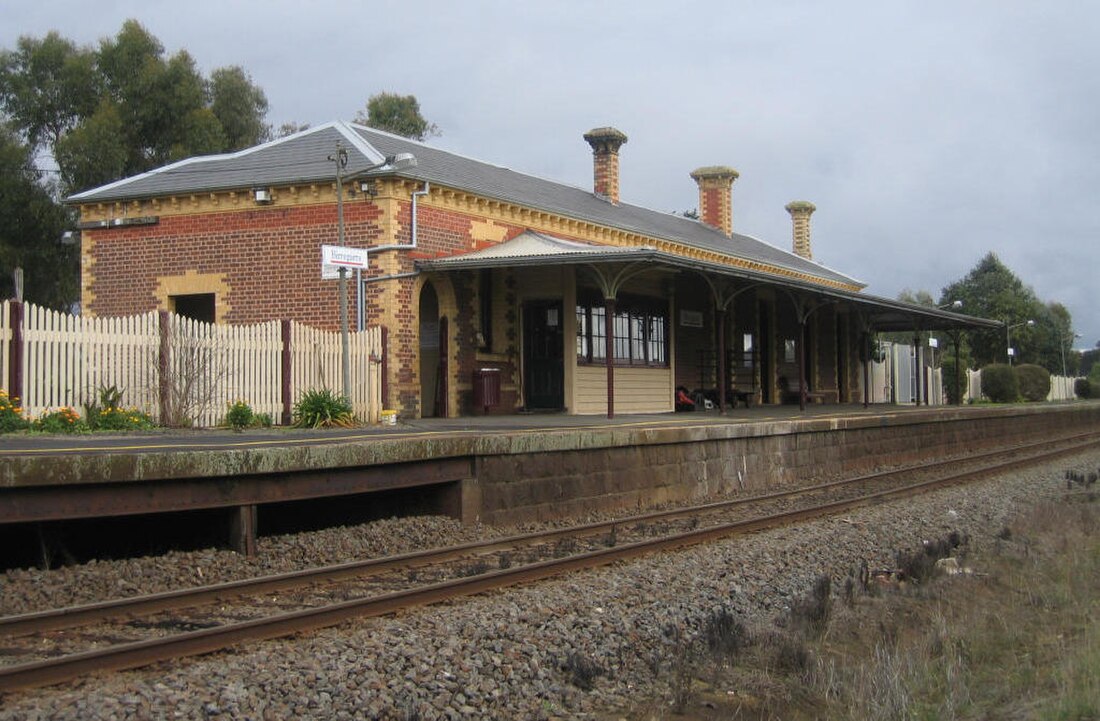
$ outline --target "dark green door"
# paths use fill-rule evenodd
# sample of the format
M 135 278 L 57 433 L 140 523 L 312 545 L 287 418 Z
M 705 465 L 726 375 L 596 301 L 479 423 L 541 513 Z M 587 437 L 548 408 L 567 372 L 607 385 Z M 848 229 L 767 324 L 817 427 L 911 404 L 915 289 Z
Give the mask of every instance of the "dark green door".
M 524 342 L 525 394 L 526 408 L 530 410 L 559 410 L 564 407 L 563 328 L 562 302 L 558 301 L 532 301 L 524 305 Z

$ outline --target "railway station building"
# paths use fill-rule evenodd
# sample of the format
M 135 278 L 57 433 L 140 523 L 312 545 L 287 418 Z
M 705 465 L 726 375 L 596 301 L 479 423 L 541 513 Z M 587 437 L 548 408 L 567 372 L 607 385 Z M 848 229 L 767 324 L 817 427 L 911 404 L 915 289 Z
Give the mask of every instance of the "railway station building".
M 864 294 L 864 283 L 813 260 L 810 202 L 788 203 L 792 232 L 786 249 L 734 230 L 732 207 L 737 170 L 721 165 L 684 173 L 699 186 L 698 220 L 621 202 L 619 158 L 628 136 L 613 127 L 597 128 L 583 135 L 592 151 L 594 185 L 588 189 L 557 183 L 362 126 L 337 121 L 232 154 L 197 157 L 71 196 L 80 213 L 82 312 L 107 317 L 164 309 L 211 322 L 241 324 L 286 318 L 333 330 L 340 328 L 339 281 L 322 275 L 322 245 L 340 245 L 367 250 L 366 268 L 351 276 L 349 292 L 354 326 L 379 325 L 386 331 L 384 405 L 409 418 L 545 411 L 584 414 L 644 413 L 745 404 L 865 403 L 870 350 L 875 333 L 994 327 L 994 322 Z

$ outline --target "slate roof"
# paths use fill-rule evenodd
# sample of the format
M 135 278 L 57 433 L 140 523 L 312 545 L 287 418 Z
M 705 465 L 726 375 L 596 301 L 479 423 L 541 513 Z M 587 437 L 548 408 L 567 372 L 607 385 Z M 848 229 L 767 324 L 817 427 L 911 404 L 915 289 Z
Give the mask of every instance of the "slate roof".
M 429 182 L 528 207 L 752 261 L 756 261 L 825 280 L 861 287 L 865 284 L 846 275 L 745 234 L 735 233 L 730 237 L 698 221 L 629 204 L 614 204 L 588 190 L 544 179 L 466 157 L 419 142 L 366 127 L 338 122 L 328 124 L 236 153 L 196 157 L 68 197 L 68 203 L 110 202 L 200 192 L 333 181 L 335 164 L 328 159 L 340 141 L 350 151 L 346 174 L 360 173 L 395 153 L 413 153 L 418 165 L 401 171 L 383 170 L 375 172 Z

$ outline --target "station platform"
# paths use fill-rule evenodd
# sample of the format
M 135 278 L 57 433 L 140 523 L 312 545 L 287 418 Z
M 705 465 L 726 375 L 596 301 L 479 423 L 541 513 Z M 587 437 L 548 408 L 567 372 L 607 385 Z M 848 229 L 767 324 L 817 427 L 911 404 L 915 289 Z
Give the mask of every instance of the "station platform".
M 228 512 L 227 543 L 247 553 L 254 549 L 266 508 L 317 499 L 347 499 L 349 504 L 371 505 L 383 493 L 390 494 L 392 509 L 448 514 L 466 522 L 505 524 L 583 517 L 594 511 L 620 511 L 741 491 L 755 491 L 940 457 L 961 457 L 972 452 L 1100 429 L 1100 401 L 996 406 L 930 407 L 821 405 L 808 407 L 765 406 L 720 413 L 713 411 L 607 417 L 540 414 L 416 420 L 389 426 L 332 430 L 166 431 L 118 436 L 16 436 L 0 438 L 0 526 L 215 509 Z

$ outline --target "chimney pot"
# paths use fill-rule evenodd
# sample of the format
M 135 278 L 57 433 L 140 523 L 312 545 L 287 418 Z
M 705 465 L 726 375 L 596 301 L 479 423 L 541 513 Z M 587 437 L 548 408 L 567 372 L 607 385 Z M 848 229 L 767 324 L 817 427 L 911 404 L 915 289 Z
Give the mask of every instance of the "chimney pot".
M 815 205 L 808 201 L 795 200 L 789 203 L 784 207 L 792 216 L 792 250 L 794 254 L 811 260 L 813 259 L 811 241 L 810 217 L 816 209 Z
M 721 231 L 727 236 L 732 236 L 732 184 L 739 176 L 738 171 L 729 166 L 706 166 L 692 171 L 690 175 L 697 182 L 699 189 L 699 211 L 702 222 Z
M 615 204 L 619 203 L 619 149 L 628 139 L 624 133 L 612 127 L 599 127 L 591 130 L 583 136 L 593 149 L 594 175 L 594 192 Z

